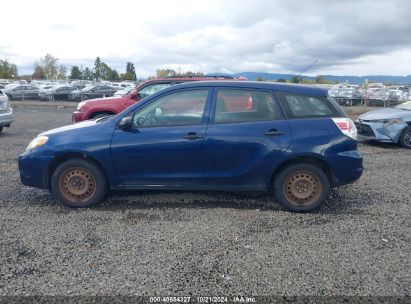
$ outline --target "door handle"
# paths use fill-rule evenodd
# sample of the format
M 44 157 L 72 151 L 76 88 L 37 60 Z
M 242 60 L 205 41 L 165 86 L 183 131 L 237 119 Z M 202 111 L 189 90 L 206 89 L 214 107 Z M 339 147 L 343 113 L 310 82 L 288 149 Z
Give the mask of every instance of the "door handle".
M 190 140 L 194 140 L 202 138 L 202 136 L 197 134 L 197 133 L 194 132 L 190 132 L 186 135 L 182 137 L 185 139 Z
M 276 129 L 271 129 L 267 131 L 264 134 L 268 136 L 273 136 L 284 135 L 284 133 L 279 131 Z

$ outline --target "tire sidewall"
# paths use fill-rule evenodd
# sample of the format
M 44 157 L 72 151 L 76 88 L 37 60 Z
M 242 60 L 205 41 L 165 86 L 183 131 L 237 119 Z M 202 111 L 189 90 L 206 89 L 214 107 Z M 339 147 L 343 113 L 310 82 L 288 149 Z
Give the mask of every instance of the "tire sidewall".
M 81 159 L 73 159 L 64 162 L 57 167 L 54 171 L 52 175 L 51 184 L 51 189 L 53 196 L 57 199 L 64 205 L 68 207 L 77 208 L 85 208 L 90 207 L 95 205 L 103 200 L 107 193 L 108 187 L 106 179 L 104 174 L 100 168 L 96 165 L 89 161 Z M 61 193 L 59 187 L 59 178 L 65 171 L 72 167 L 81 167 L 87 169 L 94 177 L 96 184 L 96 191 L 94 195 L 87 201 L 83 203 L 74 203 L 66 199 Z
M 406 144 L 405 145 L 404 138 L 406 133 L 411 130 L 411 126 L 407 126 L 402 132 L 400 136 L 400 143 L 402 147 L 406 148 L 411 149 L 411 147 Z
M 280 204 L 288 210 L 294 212 L 309 212 L 318 209 L 322 204 L 328 196 L 330 188 L 330 184 L 327 175 L 318 167 L 314 165 L 308 164 L 296 164 L 285 167 L 275 178 L 273 185 L 274 190 L 274 194 L 277 201 Z M 319 181 L 322 185 L 322 191 L 317 201 L 309 206 L 305 206 L 301 207 L 293 204 L 288 201 L 283 192 L 283 184 L 286 180 L 289 175 L 296 171 L 300 171 L 301 170 L 309 171 L 316 175 Z

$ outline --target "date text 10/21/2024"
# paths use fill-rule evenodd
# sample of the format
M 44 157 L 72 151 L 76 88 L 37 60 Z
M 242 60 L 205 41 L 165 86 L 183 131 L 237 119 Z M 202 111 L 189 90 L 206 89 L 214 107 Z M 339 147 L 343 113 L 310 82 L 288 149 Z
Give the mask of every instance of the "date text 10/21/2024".
M 200 296 L 196 297 L 172 296 L 168 296 L 164 297 L 150 297 L 149 300 L 152 303 L 209 303 L 229 303 L 227 302 L 236 303 L 256 303 L 256 299 L 254 297 L 240 296 L 227 297 L 223 296 L 219 297 L 206 296 L 204 297 Z

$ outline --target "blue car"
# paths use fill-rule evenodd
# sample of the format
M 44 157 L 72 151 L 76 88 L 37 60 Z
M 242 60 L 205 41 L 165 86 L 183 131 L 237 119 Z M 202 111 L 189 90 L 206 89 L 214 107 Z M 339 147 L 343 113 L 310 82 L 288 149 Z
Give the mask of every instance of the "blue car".
M 327 91 L 312 87 L 275 83 L 235 81 L 208 81 L 175 85 L 144 99 L 117 115 L 79 123 L 41 133 L 28 146 L 26 150 L 19 158 L 19 167 L 22 184 L 49 189 L 58 200 L 68 207 L 89 207 L 103 200 L 109 190 L 130 189 L 237 191 L 264 191 L 273 193 L 273 200 L 293 212 L 307 212 L 318 208 L 328 196 L 330 187 L 352 183 L 360 177 L 363 171 L 362 156 L 357 150 L 356 127 L 333 99 L 327 96 Z

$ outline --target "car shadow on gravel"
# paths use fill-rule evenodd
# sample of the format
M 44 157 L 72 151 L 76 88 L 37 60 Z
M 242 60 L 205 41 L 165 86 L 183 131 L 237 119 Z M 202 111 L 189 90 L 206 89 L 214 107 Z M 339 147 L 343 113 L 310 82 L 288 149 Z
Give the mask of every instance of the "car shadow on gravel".
M 364 141 L 360 142 L 360 148 L 361 146 L 361 145 L 366 146 L 380 148 L 387 149 L 398 150 L 405 149 L 394 143 L 389 143 L 374 141 L 370 140 L 372 141 Z
M 274 200 L 272 194 L 253 192 L 208 192 L 200 191 L 196 192 L 172 191 L 123 191 L 114 191 L 101 203 L 96 206 L 88 209 L 99 211 L 117 211 L 157 209 L 159 210 L 186 209 L 211 209 L 215 208 L 232 209 L 254 210 L 276 212 L 289 212 Z M 314 214 L 347 215 L 362 214 L 366 213 L 365 207 L 374 204 L 376 198 L 368 192 L 359 193 L 357 188 L 354 195 L 348 185 L 340 188 L 332 188 L 329 196 L 320 209 L 310 213 Z M 54 199 L 48 191 L 30 188 L 30 190 L 22 191 L 21 194 L 30 196 L 30 205 L 44 206 L 58 206 L 59 212 L 65 214 L 79 211 L 79 209 L 61 206 L 58 201 Z
M 94 208 L 101 210 L 110 210 L 159 209 L 197 208 L 204 209 L 219 208 L 253 210 L 280 212 L 287 212 L 287 210 L 274 201 L 272 194 L 262 193 L 220 192 L 206 192 L 202 191 L 196 192 L 166 191 L 115 191 L 102 203 Z M 331 189 L 330 196 L 318 210 L 311 212 L 314 214 L 360 214 L 365 213 L 364 207 L 368 205 L 372 205 L 374 200 L 368 192 L 362 193 L 357 193 L 356 197 L 348 197 L 344 190 L 340 188 Z
M 182 191 L 133 191 L 115 191 L 101 204 L 95 208 L 111 210 L 114 209 L 118 210 L 125 209 L 157 209 L 200 208 L 204 209 L 215 208 L 242 209 L 260 209 L 269 210 L 274 208 L 280 211 L 281 207 L 276 205 L 269 194 L 261 193 L 216 192 L 192 191 L 188 192 Z

